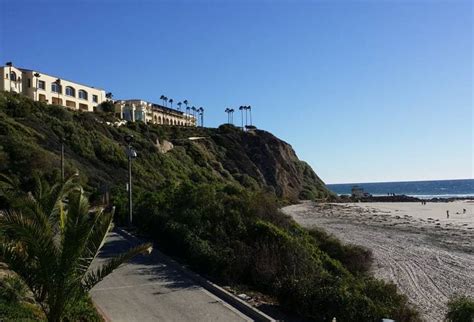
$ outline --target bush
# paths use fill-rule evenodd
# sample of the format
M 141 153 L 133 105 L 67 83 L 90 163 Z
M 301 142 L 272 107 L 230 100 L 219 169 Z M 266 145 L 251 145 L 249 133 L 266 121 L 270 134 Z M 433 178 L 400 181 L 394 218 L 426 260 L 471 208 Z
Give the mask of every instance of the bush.
M 474 321 L 474 299 L 470 297 L 466 296 L 454 296 L 449 300 L 448 305 L 448 311 L 446 317 L 447 321 L 454 322 L 470 322 Z
M 344 244 L 339 240 L 333 236 L 330 235 L 321 229 L 317 228 L 308 229 L 309 234 L 313 238 L 314 244 L 333 258 L 339 260 L 352 274 L 368 273 L 371 267 L 373 260 L 372 252 L 370 250 L 358 245 Z
M 0 321 L 36 321 L 45 318 L 39 308 L 35 305 L 24 301 L 28 289 L 18 276 L 5 276 L 0 281 Z

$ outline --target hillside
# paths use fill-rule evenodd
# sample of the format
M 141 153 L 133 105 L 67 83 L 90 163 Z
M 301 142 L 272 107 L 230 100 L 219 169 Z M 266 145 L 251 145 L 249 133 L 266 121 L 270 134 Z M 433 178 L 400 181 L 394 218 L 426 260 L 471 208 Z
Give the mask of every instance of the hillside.
M 0 173 L 6 174 L 15 181 L 23 192 L 39 191 L 35 174 L 50 182 L 59 181 L 61 138 L 65 139 L 66 177 L 78 172 L 80 182 L 90 195 L 91 202 L 97 201 L 106 187 L 111 193 L 116 222 L 126 222 L 128 209 L 125 188 L 127 173 L 127 162 L 124 137 L 128 134 L 134 136 L 133 146 L 139 157 L 133 161 L 134 187 L 134 226 L 155 241 L 160 249 L 205 276 L 222 285 L 230 285 L 236 289 L 256 291 L 268 296 L 283 309 L 316 321 L 328 321 L 335 317 L 342 321 L 376 321 L 384 317 L 392 317 L 401 321 L 417 321 L 417 312 L 407 305 L 406 297 L 398 293 L 395 286 L 373 278 L 370 273 L 371 251 L 352 245 L 347 245 L 319 230 L 305 230 L 278 209 L 281 203 L 303 198 L 324 199 L 332 196 L 324 184 L 307 164 L 299 160 L 290 145 L 264 131 L 244 132 L 227 124 L 216 129 L 167 127 L 132 123 L 119 127 L 111 125 L 116 120 L 109 114 L 72 112 L 57 106 L 48 106 L 14 94 L 0 93 Z M 5 199 L 0 198 L 0 209 L 11 207 Z
M 15 176 L 25 185 L 33 172 L 38 170 L 51 176 L 58 175 L 60 148 L 60 138 L 65 137 L 66 175 L 79 171 L 82 181 L 92 193 L 106 187 L 124 186 L 127 176 L 127 164 L 124 137 L 128 133 L 134 136 L 133 146 L 139 157 L 133 161 L 134 182 L 144 188 L 152 190 L 170 182 L 177 183 L 188 180 L 201 183 L 232 182 L 248 189 L 262 189 L 275 192 L 277 196 L 287 200 L 325 198 L 331 195 L 322 181 L 306 163 L 299 160 L 290 145 L 265 131 L 245 132 L 227 124 L 216 129 L 206 128 L 190 128 L 149 125 L 134 123 L 119 127 L 108 125 L 115 119 L 104 113 L 82 113 L 69 111 L 61 107 L 45 105 L 14 94 L 0 92 L 0 172 Z M 198 140 L 190 141 L 188 137 L 202 137 Z M 165 146 L 172 149 L 166 152 Z

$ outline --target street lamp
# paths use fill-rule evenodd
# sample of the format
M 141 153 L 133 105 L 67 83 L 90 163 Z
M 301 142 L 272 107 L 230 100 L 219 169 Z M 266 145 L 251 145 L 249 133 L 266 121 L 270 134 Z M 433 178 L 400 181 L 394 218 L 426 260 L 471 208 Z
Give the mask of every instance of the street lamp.
M 60 140 L 61 144 L 61 183 L 64 184 L 65 177 L 64 162 L 64 148 L 65 138 L 63 137 L 62 136 Z
M 57 105 L 63 105 L 62 102 L 60 103 L 61 86 L 61 81 L 58 77 L 54 83 L 57 85 L 58 100 Z
M 37 95 L 38 87 L 39 78 L 41 75 L 37 72 L 32 75 L 36 78 L 35 96 L 35 100 L 38 101 L 38 93 Z
M 131 226 L 133 221 L 132 190 L 132 159 L 137 157 L 137 155 L 136 151 L 132 148 L 131 143 L 132 143 L 134 138 L 133 135 L 126 135 L 124 138 L 128 146 L 127 145 L 128 167 L 128 181 L 129 203 L 129 225 Z

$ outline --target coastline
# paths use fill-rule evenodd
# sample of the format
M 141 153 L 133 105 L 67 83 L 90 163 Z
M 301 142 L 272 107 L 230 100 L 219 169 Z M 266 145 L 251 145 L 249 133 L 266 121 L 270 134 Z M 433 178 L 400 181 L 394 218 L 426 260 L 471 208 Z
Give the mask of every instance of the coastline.
M 299 204 L 286 207 L 281 210 L 303 226 L 309 228 L 316 226 L 322 228 L 347 243 L 357 244 L 372 250 L 374 257 L 372 269 L 375 276 L 396 283 L 401 292 L 407 295 L 411 303 L 417 305 L 424 319 L 428 321 L 442 321 L 446 311 L 446 304 L 450 296 L 457 293 L 474 296 L 474 201 L 457 201 L 446 203 L 428 203 L 424 206 L 419 202 L 326 203 L 320 204 L 306 201 Z M 450 218 L 446 218 L 446 210 L 450 211 Z M 461 213 L 466 208 L 466 214 Z

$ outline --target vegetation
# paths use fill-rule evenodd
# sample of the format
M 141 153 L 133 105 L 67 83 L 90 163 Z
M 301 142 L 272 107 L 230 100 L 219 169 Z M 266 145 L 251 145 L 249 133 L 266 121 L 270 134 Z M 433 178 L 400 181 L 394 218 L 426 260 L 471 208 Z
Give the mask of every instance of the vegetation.
M 330 320 L 334 317 L 344 321 L 376 321 L 388 316 L 399 321 L 414 321 L 418 319 L 417 313 L 408 306 L 406 297 L 398 294 L 395 286 L 375 279 L 368 272 L 371 260 L 370 252 L 360 247 L 344 245 L 334 238 L 318 230 L 306 231 L 278 210 L 281 204 L 298 198 L 321 199 L 334 198 L 307 164 L 298 160 L 290 146 L 264 131 L 244 132 L 231 125 L 224 125 L 217 129 L 168 127 L 131 123 L 121 127 L 110 126 L 111 114 L 70 112 L 61 107 L 43 105 L 14 94 L 0 94 L 0 173 L 8 174 L 13 184 L 25 191 L 36 191 L 35 173 L 39 172 L 46 179 L 53 180 L 58 177 L 60 138 L 65 137 L 66 155 L 66 174 L 79 173 L 78 180 L 84 187 L 92 202 L 99 203 L 104 191 L 110 191 L 116 210 L 116 222 L 126 221 L 127 201 L 124 185 L 127 174 L 127 162 L 123 139 L 126 134 L 133 134 L 138 157 L 132 164 L 135 206 L 134 221 L 138 228 L 158 241 L 163 250 L 189 264 L 198 272 L 223 283 L 254 289 L 277 298 L 283 307 L 306 317 L 320 321 Z M 69 196 L 65 210 L 86 208 L 84 195 L 76 191 Z M 0 196 L 0 208 L 18 206 L 9 198 Z M 175 147 L 166 153 L 160 149 L 164 140 L 170 141 Z M 50 302 L 38 301 L 48 308 L 55 305 L 57 296 L 52 293 Z M 80 294 L 87 290 L 88 283 L 73 284 Z M 60 262 L 53 260 L 55 266 L 50 268 L 52 272 L 61 270 Z M 65 292 L 59 285 L 52 291 Z M 11 229 L 6 231 L 6 236 L 14 236 Z M 199 137 L 191 142 L 188 137 Z M 183 101 L 188 111 L 187 101 Z
M 245 133 L 230 125 L 222 126 L 218 129 L 146 125 L 139 122 L 117 127 L 107 125 L 115 120 L 110 114 L 72 112 L 62 107 L 35 102 L 23 96 L 9 93 L 0 93 L 0 173 L 7 174 L 18 182 L 25 191 L 33 189 L 33 172 L 38 171 L 53 181 L 57 176 L 61 139 L 65 138 L 66 174 L 72 175 L 78 170 L 81 183 L 87 192 L 94 194 L 119 186 L 123 189 L 127 176 L 127 160 L 124 147 L 124 136 L 131 133 L 134 137 L 133 146 L 139 156 L 133 163 L 134 185 L 153 190 L 160 189 L 170 183 L 178 184 L 187 181 L 215 184 L 230 183 L 255 191 L 260 190 L 274 191 L 279 198 L 293 201 L 300 197 L 316 199 L 330 198 L 331 194 L 317 176 L 306 163 L 299 161 L 290 146 L 266 132 Z M 166 140 L 173 144 L 174 148 L 166 153 L 161 153 L 159 146 Z M 200 137 L 200 140 L 190 141 L 188 137 Z
M 229 285 L 243 285 L 273 296 L 287 309 L 317 321 L 327 321 L 335 317 L 343 321 L 377 321 L 384 317 L 394 318 L 398 321 L 413 321 L 418 319 L 417 313 L 408 306 L 406 297 L 397 293 L 395 285 L 382 282 L 369 276 L 368 271 L 371 253 L 359 247 L 343 245 L 335 239 L 320 232 L 304 230 L 278 210 L 277 197 L 268 193 L 247 191 L 236 185 L 228 184 L 215 185 L 207 184 L 186 183 L 168 187 L 156 192 L 140 191 L 135 200 L 135 222 L 141 230 L 152 236 L 167 253 L 179 257 L 197 271 L 219 282 Z M 114 200 L 119 216 L 126 216 L 127 206 L 125 196 L 117 195 Z
M 448 303 L 448 311 L 446 316 L 446 320 L 450 322 L 470 322 L 474 321 L 474 299 L 470 297 L 466 296 L 453 296 Z
M 11 321 L 17 320 L 30 321 L 41 319 L 43 317 L 41 312 L 37 306 L 25 300 L 27 293 L 27 288 L 19 278 L 15 276 L 8 276 L 8 275 L 0 279 L 0 317 L 2 320 Z
M 60 321 L 69 313 L 82 312 L 78 304 L 86 298 L 89 290 L 121 264 L 138 254 L 146 251 L 152 245 L 146 244 L 131 249 L 127 252 L 109 260 L 100 267 L 91 269 L 91 265 L 99 251 L 111 226 L 113 212 L 100 210 L 90 213 L 88 201 L 81 189 L 72 178 L 64 183 L 51 186 L 36 176 L 36 188 L 32 194 L 22 194 L 11 180 L 4 178 L 3 185 L 3 196 L 12 207 L 4 212 L 0 218 L 0 260 L 8 265 L 24 282 L 43 311 L 48 321 Z

